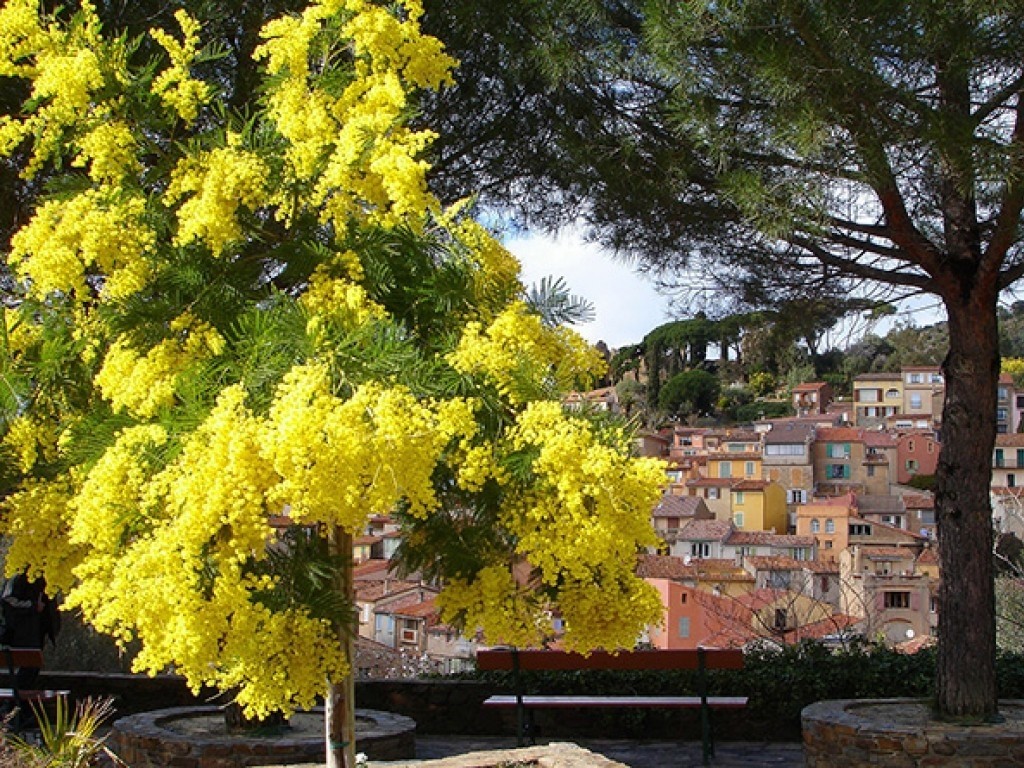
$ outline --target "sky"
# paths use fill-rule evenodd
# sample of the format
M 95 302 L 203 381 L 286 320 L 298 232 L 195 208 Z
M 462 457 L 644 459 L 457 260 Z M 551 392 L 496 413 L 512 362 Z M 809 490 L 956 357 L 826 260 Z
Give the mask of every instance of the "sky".
M 586 242 L 579 234 L 570 230 L 556 237 L 539 234 L 507 236 L 503 243 L 522 263 L 522 281 L 528 287 L 547 277 L 563 277 L 571 293 L 588 300 L 594 305 L 596 316 L 593 321 L 574 327 L 590 343 L 604 341 L 612 350 L 638 343 L 653 329 L 674 319 L 669 310 L 669 298 L 658 293 L 650 281 L 595 244 Z M 826 346 L 834 345 L 844 347 L 868 331 L 884 336 L 898 323 L 925 326 L 945 319 L 936 298 L 928 296 L 899 303 L 897 314 L 870 326 L 854 322 L 838 326 L 825 339 Z
M 595 244 L 587 243 L 577 234 L 568 232 L 557 237 L 534 235 L 508 238 L 503 244 L 522 262 L 522 282 L 529 287 L 545 277 L 563 277 L 571 293 L 588 300 L 594 305 L 596 317 L 593 321 L 574 327 L 582 336 L 593 344 L 603 340 L 611 349 L 638 343 L 653 329 L 673 319 L 668 313 L 669 300 L 659 294 L 651 283 Z

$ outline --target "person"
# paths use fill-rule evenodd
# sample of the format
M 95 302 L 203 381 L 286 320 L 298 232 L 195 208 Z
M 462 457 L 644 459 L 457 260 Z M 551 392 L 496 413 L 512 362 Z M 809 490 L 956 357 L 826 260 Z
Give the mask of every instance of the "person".
M 9 579 L 5 585 L 0 602 L 4 623 L 4 628 L 0 640 L 9 647 L 36 648 L 42 651 L 48 638 L 55 645 L 60 626 L 60 618 L 55 601 L 47 595 L 45 579 L 41 578 L 29 579 L 26 570 Z M 40 668 L 18 668 L 15 678 L 16 687 L 20 690 L 32 689 L 40 672 Z

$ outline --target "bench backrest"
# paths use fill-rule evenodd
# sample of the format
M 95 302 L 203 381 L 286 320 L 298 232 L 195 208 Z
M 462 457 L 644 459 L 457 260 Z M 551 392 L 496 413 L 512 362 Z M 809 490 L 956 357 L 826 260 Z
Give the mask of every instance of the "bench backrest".
M 560 651 L 539 649 L 490 649 L 477 651 L 477 668 L 481 670 L 583 670 L 590 669 L 613 670 L 655 670 L 700 669 L 702 655 L 704 669 L 742 669 L 744 665 L 743 651 L 739 649 L 708 649 L 643 650 L 614 653 L 595 651 L 587 655 Z
M 33 648 L 13 648 L 0 646 L 0 663 L 6 663 L 9 669 L 20 668 L 42 668 L 44 664 L 44 658 L 42 650 Z

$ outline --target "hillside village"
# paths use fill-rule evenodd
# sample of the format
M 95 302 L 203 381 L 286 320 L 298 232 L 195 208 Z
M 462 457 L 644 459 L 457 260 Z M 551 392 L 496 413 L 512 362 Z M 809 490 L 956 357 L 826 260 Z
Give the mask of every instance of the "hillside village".
M 932 495 L 910 483 L 934 473 L 940 449 L 944 382 L 938 366 L 912 366 L 895 373 L 863 374 L 854 380 L 852 398 L 834 399 L 829 383 L 805 383 L 791 389 L 792 417 L 757 421 L 743 427 L 721 428 L 677 425 L 638 434 L 637 453 L 664 461 L 665 492 L 650 514 L 663 545 L 637 558 L 638 573 L 659 590 L 665 610 L 663 627 L 650 627 L 641 642 L 657 648 L 744 647 L 761 643 L 792 643 L 808 638 L 841 644 L 858 635 L 912 651 L 933 641 L 938 620 L 937 587 L 940 578 Z M 436 619 L 436 585 L 394 578 L 388 564 L 400 540 L 396 524 L 387 518 L 376 518 L 355 544 L 355 575 L 363 655 L 389 656 L 394 669 L 455 671 L 471 663 L 477 638 L 465 638 Z M 1002 376 L 999 389 L 999 434 L 993 458 L 993 524 L 997 532 L 1024 534 L 1024 435 L 1018 432 L 1024 417 L 1024 390 L 1018 393 L 1010 376 Z M 619 411 L 616 389 L 610 387 L 569 396 L 565 407 Z

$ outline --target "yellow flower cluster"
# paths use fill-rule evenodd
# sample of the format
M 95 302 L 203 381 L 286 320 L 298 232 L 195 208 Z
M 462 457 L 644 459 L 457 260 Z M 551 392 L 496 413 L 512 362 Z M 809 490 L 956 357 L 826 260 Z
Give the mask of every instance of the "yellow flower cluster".
M 478 313 L 477 321 L 490 322 L 516 297 L 522 293 L 523 288 L 520 278 L 521 265 L 514 255 L 499 242 L 488 229 L 474 219 L 459 215 L 460 206 L 456 205 L 441 217 L 441 222 L 459 246 L 465 249 L 476 268 L 474 276 L 474 305 Z
M 137 171 L 140 167 L 136 153 L 136 140 L 129 126 L 120 120 L 112 120 L 97 125 L 77 141 L 79 152 L 72 164 L 76 167 L 88 167 L 90 176 L 95 182 L 112 184 L 116 183 L 126 175 Z
M 17 457 L 20 471 L 24 473 L 30 472 L 41 455 L 47 460 L 53 460 L 57 454 L 57 436 L 53 424 L 29 415 L 16 418 L 9 424 L 7 433 L 3 440 L 3 445 Z
M 206 683 L 225 689 L 241 686 L 240 702 L 253 714 L 262 715 L 277 707 L 309 707 L 323 687 L 324 673 L 344 674 L 344 662 L 328 625 L 297 610 L 274 613 L 253 599 L 253 593 L 274 586 L 270 578 L 247 575 L 244 566 L 250 559 L 263 557 L 270 536 L 265 498 L 276 478 L 259 445 L 262 425 L 246 408 L 241 387 L 224 389 L 215 408 L 166 468 L 153 457 L 165 434 L 156 426 L 127 429 L 90 474 L 72 505 L 77 513 L 73 541 L 90 541 L 90 555 L 75 571 L 79 585 L 69 594 L 68 605 L 79 606 L 95 626 L 124 640 L 139 636 L 144 648 L 133 664 L 138 671 L 159 672 L 172 663 L 196 687 Z M 275 672 L 267 674 L 267 663 L 274 663 Z
M 465 580 L 455 579 L 446 584 L 436 602 L 445 621 L 455 621 L 469 628 L 482 627 L 488 643 L 528 647 L 535 646 L 552 634 L 550 615 L 532 592 L 516 583 L 508 566 L 497 565 L 484 567 L 471 583 Z
M 98 272 L 106 276 L 103 293 L 110 298 L 124 297 L 138 291 L 149 280 L 151 269 L 147 256 L 156 239 L 151 229 L 144 223 L 145 201 L 141 196 L 123 195 L 101 190 L 87 190 L 67 200 L 44 202 L 36 211 L 32 219 L 13 236 L 10 258 L 20 277 L 29 279 L 34 294 L 41 297 L 53 292 L 73 295 L 82 300 L 92 295 L 86 280 L 86 274 Z
M 312 204 L 323 205 L 326 217 L 344 229 L 353 218 L 392 224 L 414 220 L 437 205 L 425 186 L 427 164 L 418 157 L 435 135 L 429 131 L 412 131 L 405 123 L 409 93 L 416 88 L 437 87 L 449 80 L 454 61 L 445 54 L 439 40 L 422 34 L 416 21 L 422 12 L 418 3 L 405 1 L 405 19 L 396 10 L 357 0 L 346 2 L 313 2 L 300 16 L 278 19 L 264 26 L 264 43 L 256 52 L 257 58 L 266 59 L 269 73 L 277 78 L 269 94 L 270 114 L 287 145 L 286 158 L 296 179 L 316 182 Z M 323 88 L 308 65 L 311 57 L 331 58 L 333 44 L 324 33 L 325 26 L 340 22 L 340 41 L 354 58 L 354 77 L 338 96 Z
M 448 357 L 451 364 L 459 371 L 470 374 L 483 373 L 493 381 L 501 393 L 517 404 L 572 388 L 579 381 L 591 381 L 604 370 L 604 362 L 599 353 L 577 334 L 567 328 L 546 328 L 537 314 L 530 313 L 523 302 L 514 302 L 485 328 L 480 322 L 468 322 L 457 349 Z
M 184 37 L 180 43 L 162 29 L 153 29 L 150 33 L 154 40 L 166 50 L 170 60 L 169 66 L 156 77 L 152 85 L 152 91 L 187 124 L 196 119 L 200 108 L 208 103 L 213 95 L 213 89 L 207 84 L 191 77 L 190 69 L 198 54 L 200 24 L 183 10 L 178 10 L 175 15 Z
M 144 425 L 123 430 L 85 476 L 81 484 L 81 490 L 70 503 L 73 514 L 70 536 L 73 543 L 90 547 L 94 553 L 116 555 L 125 531 L 143 531 L 146 521 L 144 516 L 153 506 L 153 499 L 146 500 L 147 485 L 159 463 L 158 451 L 169 439 L 165 429 L 157 425 Z
M 182 246 L 198 239 L 209 247 L 214 255 L 221 255 L 226 245 L 241 238 L 242 231 L 238 221 L 238 209 L 243 206 L 253 211 L 267 203 L 266 186 L 270 170 L 261 157 L 254 152 L 230 145 L 225 147 L 186 157 L 179 162 L 173 173 L 165 198 L 170 203 L 183 200 L 178 210 L 178 229 L 174 243 Z
M 92 120 L 101 122 L 108 117 L 108 107 L 94 96 L 114 74 L 106 59 L 121 47 L 119 43 L 105 44 L 100 34 L 100 26 L 93 4 L 87 0 L 82 3 L 76 23 L 65 29 L 55 24 L 44 27 L 38 17 L 38 4 L 29 0 L 10 0 L 0 11 L 0 75 L 32 78 L 31 102 L 37 105 L 33 113 L 21 119 L 8 116 L 0 117 L 0 155 L 9 155 L 24 139 L 33 138 L 34 151 L 22 174 L 31 178 L 49 159 L 60 156 L 64 152 L 66 132 L 76 125 L 87 124 Z
M 317 324 L 326 320 L 346 330 L 350 331 L 376 320 L 381 320 L 387 316 L 385 309 L 370 298 L 364 288 L 348 279 L 332 276 L 330 268 L 320 267 L 311 277 L 309 286 L 300 298 L 301 303 L 311 317 L 309 331 L 313 330 Z
M 0 76 L 17 77 L 31 76 L 32 68 L 22 62 L 30 58 L 41 45 L 45 34 L 38 17 L 38 0 L 9 0 L 0 11 Z
M 290 504 L 292 518 L 299 522 L 322 521 L 340 525 L 354 533 L 370 514 L 388 514 L 401 499 L 407 502 L 411 513 L 423 515 L 437 507 L 432 475 L 441 453 L 453 438 L 470 436 L 477 428 L 471 403 L 458 399 L 438 403 L 424 402 L 402 387 L 360 386 L 347 400 L 334 396 L 326 367 L 314 364 L 295 368 L 287 375 L 270 410 L 260 441 L 282 479 L 271 496 L 279 505 Z
M 68 535 L 71 519 L 70 501 L 77 490 L 67 477 L 49 481 L 27 481 L 19 490 L 0 502 L 4 533 L 11 543 L 5 555 L 5 575 L 9 577 L 28 567 L 32 573 L 45 575 L 50 593 L 70 590 L 75 582 L 73 570 L 88 553 L 88 548 L 71 544 Z
M 224 346 L 223 337 L 211 326 L 187 314 L 175 320 L 170 326 L 174 336 L 158 343 L 142 355 L 126 337 L 115 340 L 108 350 L 94 382 L 116 412 L 126 411 L 140 418 L 149 418 L 174 402 L 175 389 L 179 376 L 191 366 L 222 353 Z
M 508 435 L 503 451 L 535 453 L 531 468 L 535 479 L 528 488 L 509 486 L 502 524 L 517 537 L 516 553 L 534 569 L 543 586 L 557 591 L 556 605 L 565 621 L 564 643 L 571 649 L 632 647 L 639 627 L 660 622 L 661 610 L 659 595 L 633 573 L 637 550 L 657 543 L 647 512 L 657 500 L 663 471 L 657 461 L 631 458 L 625 437 L 598 433 L 588 420 L 566 413 L 557 402 L 532 402 L 526 406 Z M 483 572 L 472 582 L 460 581 L 440 602 L 448 620 L 464 619 L 482 627 L 490 642 L 511 642 L 510 634 L 544 631 L 544 613 L 554 606 L 520 600 L 518 587 L 506 567 L 484 577 Z M 471 480 L 488 471 L 486 458 L 478 458 L 485 469 L 473 472 Z M 522 620 L 522 613 L 532 611 L 530 622 Z

